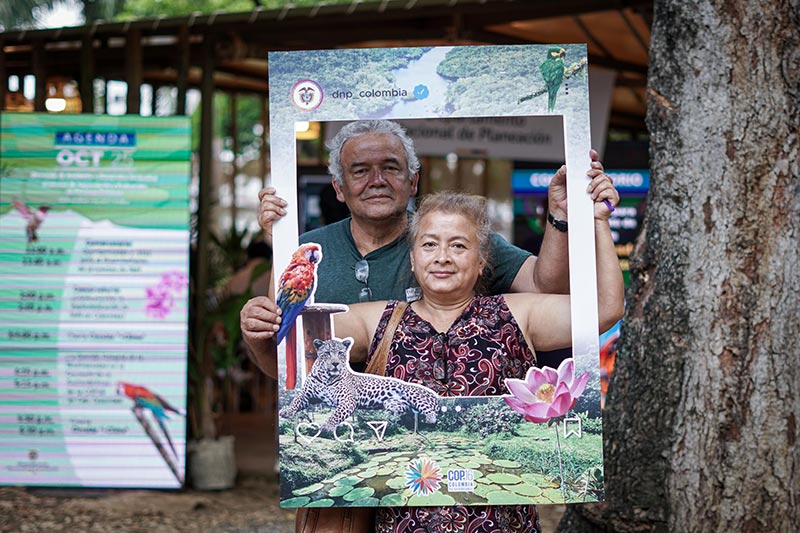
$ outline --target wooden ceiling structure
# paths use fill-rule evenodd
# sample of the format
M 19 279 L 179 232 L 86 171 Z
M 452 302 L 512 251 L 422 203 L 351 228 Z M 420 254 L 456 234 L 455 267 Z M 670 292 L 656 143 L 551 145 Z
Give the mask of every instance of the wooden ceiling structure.
M 122 80 L 131 88 L 147 84 L 178 87 L 178 114 L 185 114 L 185 93 L 188 88 L 267 95 L 267 52 L 278 50 L 488 44 L 588 43 L 589 64 L 617 72 L 608 127 L 638 136 L 645 135 L 645 91 L 653 0 L 393 0 L 354 0 L 348 4 L 319 4 L 313 7 L 286 7 L 274 10 L 256 9 L 250 12 L 151 18 L 55 29 L 0 32 L 0 110 L 5 106 L 8 76 L 36 76 L 35 110 L 45 110 L 46 79 L 56 77 L 71 79 L 77 83 L 85 111 L 94 110 L 93 79 Z M 127 109 L 139 111 L 139 91 L 128 90 Z

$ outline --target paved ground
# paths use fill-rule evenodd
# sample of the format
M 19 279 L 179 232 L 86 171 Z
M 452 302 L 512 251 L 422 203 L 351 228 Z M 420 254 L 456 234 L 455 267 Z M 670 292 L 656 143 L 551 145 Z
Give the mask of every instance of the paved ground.
M 68 531 L 94 533 L 116 532 L 145 533 L 177 533 L 192 532 L 215 533 L 294 533 L 294 512 L 279 508 L 277 479 L 274 473 L 274 445 L 269 419 L 255 415 L 242 415 L 231 423 L 231 431 L 236 437 L 237 462 L 239 475 L 236 486 L 230 490 L 219 492 L 135 490 L 35 489 L 0 487 L 0 533 L 27 532 L 43 533 Z M 563 510 L 562 506 L 540 506 L 541 527 L 545 533 L 554 532 Z
M 103 533 L 107 532 L 160 533 L 206 532 L 217 533 L 289 533 L 294 531 L 294 512 L 279 509 L 277 502 L 277 483 L 245 478 L 234 489 L 215 493 L 190 491 L 180 492 L 150 491 L 70 491 L 47 489 L 0 488 L 0 532 L 60 532 L 65 531 Z

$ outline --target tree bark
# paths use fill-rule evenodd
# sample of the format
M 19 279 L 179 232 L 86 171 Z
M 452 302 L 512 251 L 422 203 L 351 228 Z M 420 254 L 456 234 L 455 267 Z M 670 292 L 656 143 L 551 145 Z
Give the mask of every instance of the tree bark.
M 595 506 L 570 506 L 559 528 L 572 533 L 603 531 L 628 532 L 792 532 L 800 530 L 800 449 L 797 445 L 800 410 L 800 63 L 800 4 L 796 1 L 656 1 L 651 41 L 647 123 L 651 134 L 651 187 L 642 233 L 635 247 L 621 341 L 604 413 L 606 502 Z

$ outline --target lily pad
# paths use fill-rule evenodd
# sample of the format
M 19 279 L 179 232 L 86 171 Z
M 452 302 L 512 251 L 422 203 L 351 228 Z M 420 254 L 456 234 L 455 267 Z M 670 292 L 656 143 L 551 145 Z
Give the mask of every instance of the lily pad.
M 397 451 L 393 451 L 395 452 L 390 452 L 383 454 L 383 457 L 388 458 L 392 458 L 402 454 L 406 452 Z
M 328 495 L 334 497 L 340 497 L 354 489 L 349 485 L 340 485 L 342 486 L 337 486 L 333 488 L 328 491 Z
M 443 494 L 440 492 L 436 492 L 428 496 L 416 495 L 412 496 L 408 501 L 407 506 L 451 506 L 455 504 L 455 499 L 451 496 Z
M 373 495 L 376 490 L 370 487 L 360 487 L 354 489 L 348 493 L 343 496 L 343 500 L 350 502 L 354 502 L 361 499 L 369 497 Z
M 350 504 L 354 507 L 374 507 L 379 506 L 380 502 L 377 498 L 371 497 L 363 498 L 355 501 Z
M 361 482 L 361 479 L 354 477 L 346 477 L 336 481 L 334 484 L 337 486 L 353 486 Z
M 330 507 L 334 505 L 334 500 L 329 498 L 325 498 L 317 500 L 311 502 L 304 507 Z
M 402 494 L 394 493 L 396 494 L 390 494 L 381 498 L 380 503 L 381 506 L 404 506 L 406 503 L 408 498 Z
M 564 499 L 562 492 L 557 488 L 551 488 L 543 490 L 543 497 L 554 503 L 563 503 Z
M 554 482 L 553 479 L 547 476 L 540 474 L 525 473 L 520 476 L 527 483 L 541 487 L 557 487 L 557 483 Z
M 514 485 L 509 485 L 504 488 L 518 494 L 532 497 L 536 497 L 542 494 L 542 490 L 540 487 L 528 484 L 529 483 L 524 483 L 520 484 Z
M 338 480 L 347 476 L 343 473 L 339 473 L 336 475 L 328 478 L 322 481 L 322 483 L 331 484 L 329 483 L 334 483 Z
M 390 479 L 386 482 L 386 486 L 392 489 L 401 490 L 405 488 L 406 486 L 405 480 L 401 477 L 397 477 Z
M 377 469 L 375 468 L 371 468 L 358 473 L 357 472 L 357 476 L 363 479 L 371 478 L 376 476 L 377 474 Z
M 531 502 L 530 498 L 521 495 L 506 491 L 495 491 L 487 493 L 486 497 L 490 505 L 503 505 L 526 504 L 532 503 Z
M 318 491 L 325 486 L 321 483 L 316 483 L 309 486 L 299 489 L 293 491 L 293 494 L 297 496 L 302 496 L 306 495 L 311 494 Z
M 500 473 L 493 473 L 486 476 L 493 482 L 503 485 L 517 484 L 523 481 L 521 477 L 512 474 Z
M 479 496 L 485 498 L 488 493 L 495 491 L 500 490 L 499 486 L 492 484 L 477 483 L 475 488 L 474 493 Z
M 281 501 L 280 504 L 281 507 L 302 507 L 308 504 L 312 499 L 306 496 L 296 497 Z
M 496 466 L 504 468 L 520 468 L 520 463 L 514 461 L 502 459 L 498 459 L 493 461 Z

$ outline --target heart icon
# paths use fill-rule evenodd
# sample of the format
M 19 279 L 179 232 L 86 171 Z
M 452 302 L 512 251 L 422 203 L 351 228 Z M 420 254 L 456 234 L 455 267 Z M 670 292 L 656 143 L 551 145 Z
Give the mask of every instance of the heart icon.
M 296 431 L 302 440 L 309 444 L 315 440 L 320 434 L 321 430 L 318 424 L 305 422 L 299 422 L 296 427 Z M 304 429 L 316 432 L 312 435 L 308 435 L 303 433 Z

